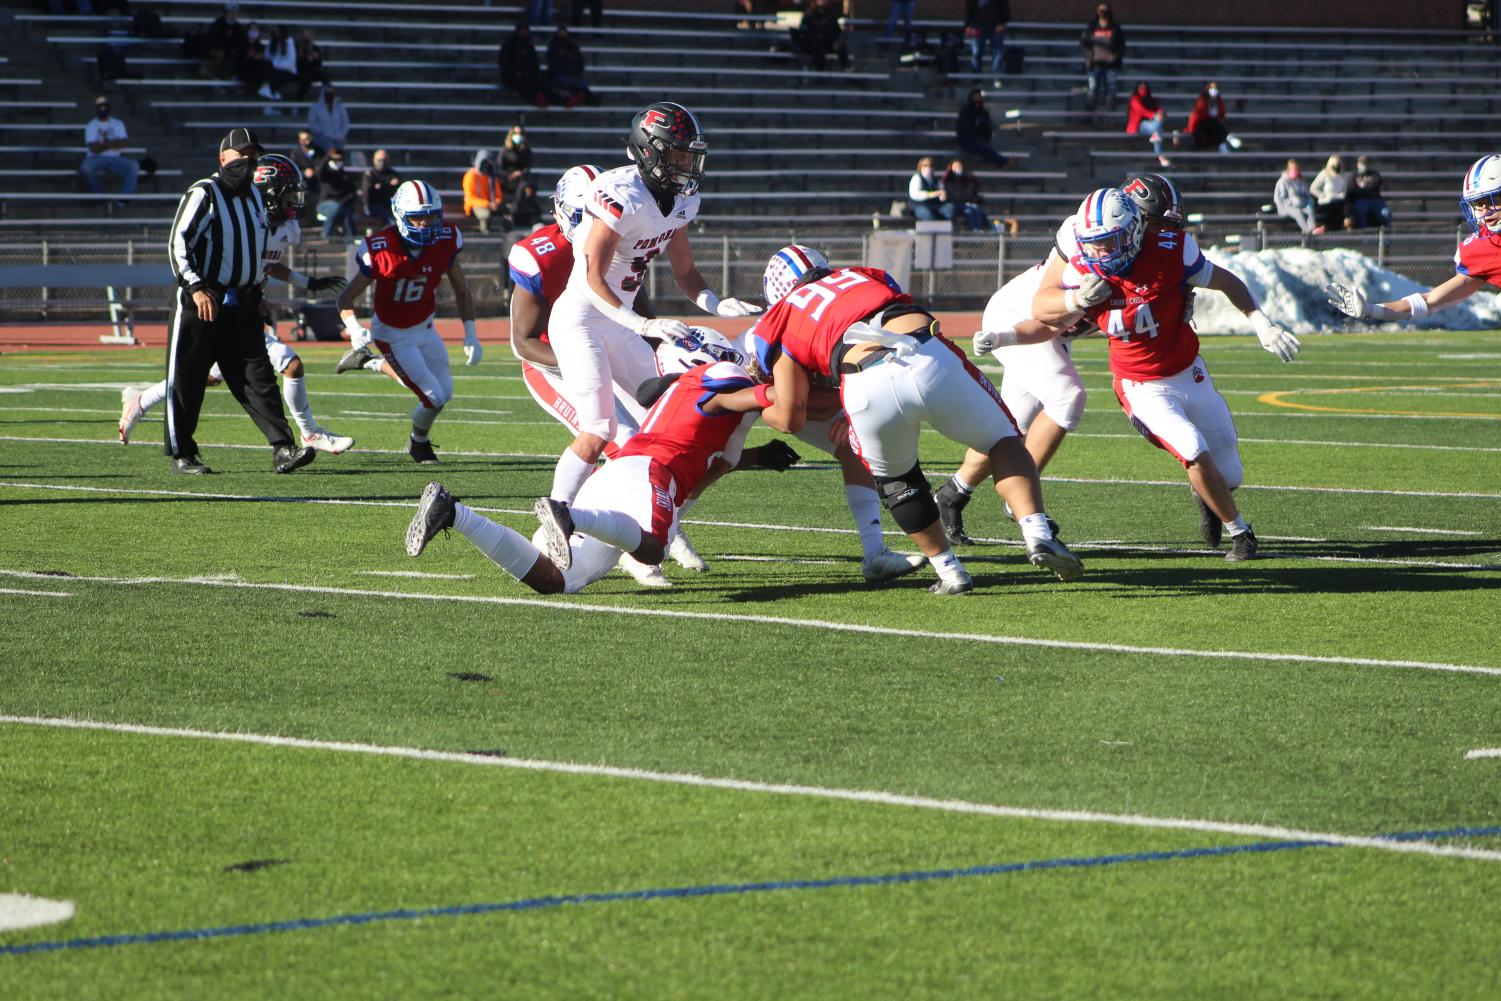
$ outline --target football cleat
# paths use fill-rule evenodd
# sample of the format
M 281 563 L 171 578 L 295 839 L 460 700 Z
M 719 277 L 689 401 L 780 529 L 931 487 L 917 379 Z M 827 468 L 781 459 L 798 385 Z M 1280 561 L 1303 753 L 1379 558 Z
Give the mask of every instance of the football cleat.
M 540 497 L 534 502 L 533 511 L 543 531 L 545 545 L 544 550 L 552 562 L 561 570 L 568 570 L 572 564 L 572 554 L 570 541 L 574 528 L 568 505 L 548 497 Z
M 617 565 L 622 570 L 629 574 L 640 585 L 651 588 L 668 588 L 673 586 L 672 582 L 667 578 L 660 565 L 647 564 L 637 560 L 628 553 L 622 553 Z
M 202 462 L 201 458 L 195 453 L 194 455 L 177 457 L 173 459 L 170 468 L 175 473 L 190 475 L 205 475 L 212 474 L 212 469 Z
M 929 586 L 930 593 L 941 595 L 954 595 L 967 594 L 973 590 L 973 581 L 967 572 L 960 570 L 957 576 L 946 579 L 942 578 L 937 582 Z
M 965 533 L 962 513 L 973 495 L 963 495 L 950 479 L 942 485 L 934 495 L 943 529 L 950 545 L 972 545 L 974 540 Z
M 362 346 L 353 348 L 342 356 L 336 367 L 336 374 L 338 374 L 363 368 L 376 355 L 367 347 Z
M 1065 546 L 1057 538 L 1048 540 L 1028 543 L 1028 560 L 1036 567 L 1050 571 L 1061 581 L 1073 581 L 1081 576 L 1084 568 L 1082 562 Z
M 1259 542 L 1249 526 L 1246 531 L 1232 536 L 1230 549 L 1226 554 L 1225 558 L 1230 561 L 1242 561 L 1256 558 L 1259 550 Z
M 895 579 L 911 573 L 922 567 L 928 561 L 920 555 L 895 552 L 884 547 L 880 552 L 873 556 L 863 558 L 861 564 L 862 576 L 867 583 L 879 583 Z
M 1208 545 L 1214 548 L 1219 548 L 1223 539 L 1223 524 L 1220 519 L 1195 492 L 1193 495 L 1199 510 L 1199 525 L 1202 539 Z
M 289 445 L 276 447 L 273 452 L 273 471 L 280 474 L 290 473 L 312 462 L 317 453 L 312 447 L 293 448 Z
M 421 442 L 409 438 L 409 445 L 408 452 L 413 461 L 422 464 L 440 464 L 434 451 L 435 445 L 431 441 Z
M 118 427 L 120 441 L 122 445 L 128 445 L 130 433 L 143 417 L 145 412 L 140 405 L 141 391 L 131 387 L 127 387 L 121 392 L 122 410 Z
M 347 450 L 353 446 L 354 440 L 351 436 L 335 435 L 319 425 L 312 434 L 302 434 L 301 438 L 303 446 L 337 455 Z
M 680 527 L 668 546 L 667 555 L 685 569 L 695 572 L 708 572 L 709 566 L 696 551 Z
M 437 482 L 429 482 L 420 497 L 417 508 L 408 526 L 405 539 L 405 550 L 410 557 L 418 557 L 430 541 L 440 532 L 452 528 L 454 522 L 456 498 Z

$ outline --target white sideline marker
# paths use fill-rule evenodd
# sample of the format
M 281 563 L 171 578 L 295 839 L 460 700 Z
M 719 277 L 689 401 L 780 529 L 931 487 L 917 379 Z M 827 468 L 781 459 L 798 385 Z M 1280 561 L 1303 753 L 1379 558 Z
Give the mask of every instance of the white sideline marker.
M 1486 748 L 1484 749 L 1475 749 L 1466 753 L 1465 758 L 1468 760 L 1472 760 L 1490 758 L 1501 758 L 1501 748 Z
M 518 758 L 506 758 L 414 748 L 316 740 L 259 734 L 221 732 L 60 718 L 0 715 L 0 723 L 169 737 L 177 737 L 402 758 L 533 771 L 652 782 L 715 789 L 867 803 L 1013 819 L 1102 824 L 1155 829 L 1182 830 L 1279 840 L 1308 840 L 1401 853 L 1501 862 L 1501 851 L 1355 835 L 1309 831 L 1255 824 L 1084 811 L 1038 809 L 916 796 L 877 791 L 766 782 L 590 764 Z
M 361 575 L 384 577 L 447 580 L 469 580 L 474 578 L 474 574 L 457 574 L 435 573 L 416 571 L 381 571 L 361 571 Z
M 15 893 L 0 894 L 0 931 L 11 931 L 39 927 L 63 922 L 72 918 L 76 911 L 72 901 L 56 900 Z
M 1463 536 L 1480 536 L 1484 534 L 1480 531 L 1472 530 L 1460 530 L 1403 526 L 1361 526 L 1361 530 L 1411 534 L 1429 534 Z
M 9 594 L 33 596 L 41 596 L 67 598 L 73 596 L 72 592 L 23 589 L 9 588 L 0 588 L 0 594 Z

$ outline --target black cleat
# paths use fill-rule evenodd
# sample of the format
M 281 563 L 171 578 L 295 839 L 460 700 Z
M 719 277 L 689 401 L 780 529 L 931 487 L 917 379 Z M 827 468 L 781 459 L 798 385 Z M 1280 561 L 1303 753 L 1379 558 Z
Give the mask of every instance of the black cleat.
M 212 474 L 212 469 L 202 462 L 199 456 L 195 452 L 193 455 L 176 457 L 172 460 L 170 468 L 175 473 L 190 475 L 205 475 Z
M 454 525 L 456 499 L 440 483 L 428 482 L 419 500 L 417 510 L 410 521 L 405 538 L 406 553 L 413 558 L 419 556 L 430 541 L 440 532 L 450 529 Z
M 1231 561 L 1242 561 L 1256 558 L 1259 548 L 1259 542 L 1249 526 L 1246 531 L 1231 536 L 1231 547 L 1225 558 Z
M 1223 524 L 1219 518 L 1195 492 L 1193 495 L 1199 510 L 1199 524 L 1202 540 L 1211 547 L 1217 548 L 1221 546 L 1223 538 Z
M 434 451 L 435 445 L 431 441 L 419 442 L 409 438 L 409 455 L 414 461 L 420 464 L 440 464 Z
M 947 539 L 951 545 L 974 545 L 973 539 L 965 533 L 962 513 L 972 496 L 961 493 L 950 479 L 943 484 L 934 495 L 938 507 L 941 524 Z
M 1061 581 L 1073 581 L 1081 576 L 1084 568 L 1082 562 L 1057 538 L 1045 541 L 1028 543 L 1028 560 L 1036 567 L 1050 571 Z
M 534 502 L 533 511 L 541 526 L 547 556 L 561 570 L 566 571 L 571 567 L 572 557 L 570 538 L 574 531 L 573 521 L 567 504 L 548 497 L 540 497 Z
M 971 593 L 973 589 L 973 580 L 967 572 L 960 570 L 958 577 L 946 580 L 942 578 L 937 582 L 929 586 L 929 592 L 938 595 L 959 595 Z
M 297 448 L 289 445 L 277 447 L 273 452 L 273 470 L 277 473 L 289 473 L 306 465 L 313 461 L 317 453 L 315 449 L 308 447 Z
M 341 374 L 345 372 L 363 368 L 366 363 L 375 357 L 374 353 L 367 347 L 362 347 L 353 348 L 342 356 L 336 367 L 336 374 Z

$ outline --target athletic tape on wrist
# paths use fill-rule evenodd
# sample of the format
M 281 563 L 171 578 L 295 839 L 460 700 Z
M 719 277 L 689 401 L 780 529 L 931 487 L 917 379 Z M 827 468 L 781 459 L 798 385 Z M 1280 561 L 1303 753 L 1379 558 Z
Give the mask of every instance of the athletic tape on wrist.
M 1424 318 L 1429 314 L 1430 308 L 1422 292 L 1416 292 L 1402 298 L 1410 306 L 1412 319 L 1417 320 Z

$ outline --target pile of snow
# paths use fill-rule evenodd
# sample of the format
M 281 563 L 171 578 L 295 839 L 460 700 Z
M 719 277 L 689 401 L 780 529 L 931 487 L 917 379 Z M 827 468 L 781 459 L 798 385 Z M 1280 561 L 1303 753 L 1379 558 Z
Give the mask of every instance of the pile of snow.
M 1331 281 L 1361 290 L 1371 301 L 1388 302 L 1427 288 L 1404 276 L 1381 267 L 1363 254 L 1347 249 L 1313 250 L 1295 247 L 1238 254 L 1216 246 L 1205 251 L 1206 258 L 1240 276 L 1270 318 L 1294 332 L 1413 328 L 1471 330 L 1501 329 L 1501 300 L 1489 288 L 1416 324 L 1379 324 L 1349 319 L 1328 304 L 1324 286 Z M 1219 293 L 1201 291 L 1195 298 L 1193 324 L 1198 332 L 1213 334 L 1251 334 L 1249 322 Z

